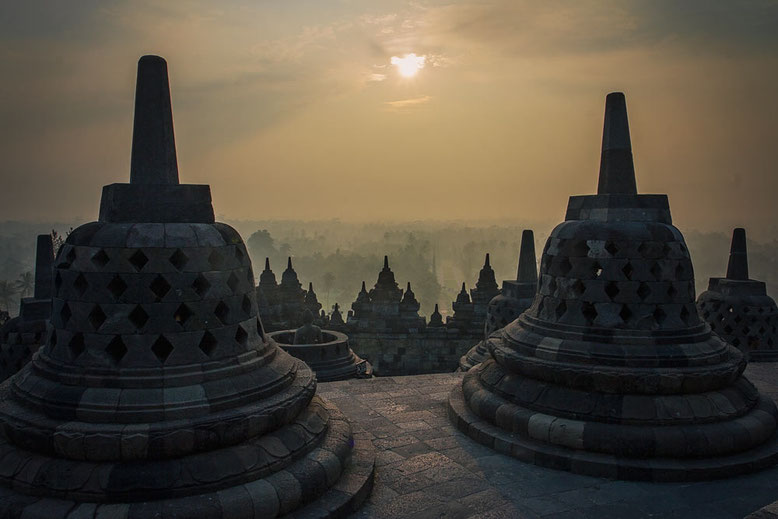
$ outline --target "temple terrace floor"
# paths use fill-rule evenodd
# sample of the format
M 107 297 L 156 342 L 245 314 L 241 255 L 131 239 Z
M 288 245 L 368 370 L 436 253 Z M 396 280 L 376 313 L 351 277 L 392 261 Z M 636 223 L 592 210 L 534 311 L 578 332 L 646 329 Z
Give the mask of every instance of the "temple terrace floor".
M 319 383 L 319 394 L 335 403 L 348 418 L 363 428 L 363 433 L 377 448 L 375 487 L 370 497 L 353 518 L 467 518 L 660 517 L 742 518 L 778 499 L 778 467 L 736 478 L 694 483 L 649 483 L 600 479 L 534 466 L 497 453 L 477 443 L 455 429 L 447 417 L 446 403 L 452 388 L 461 381 L 462 373 L 388 377 Z M 748 365 L 746 375 L 762 393 L 778 401 L 778 362 Z M 759 517 L 772 517 L 770 507 L 760 512 Z

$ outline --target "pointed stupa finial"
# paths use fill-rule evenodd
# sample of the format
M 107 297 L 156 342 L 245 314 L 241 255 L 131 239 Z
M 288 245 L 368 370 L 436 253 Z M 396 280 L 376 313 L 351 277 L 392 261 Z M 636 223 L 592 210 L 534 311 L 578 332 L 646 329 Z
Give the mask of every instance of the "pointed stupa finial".
M 167 64 L 162 57 L 147 54 L 138 60 L 130 178 L 130 184 L 179 184 L 179 181 Z
M 269 257 L 266 257 L 265 260 L 265 270 L 268 271 L 270 270 Z
M 309 292 L 313 292 L 313 289 L 312 282 L 309 282 L 309 286 L 308 290 Z
M 490 254 L 488 253 L 486 253 L 484 267 L 490 267 Z
M 524 229 L 522 233 L 518 266 L 517 279 L 518 282 L 536 284 L 538 279 L 536 257 L 535 251 L 534 234 L 532 230 Z
M 384 257 L 384 267 L 383 265 L 384 270 L 388 270 L 389 268 L 388 256 L 386 254 Z
M 52 238 L 50 234 L 37 235 L 36 253 L 34 295 L 34 299 L 51 299 L 53 296 L 53 265 L 54 259 Z
M 464 281 L 463 280 L 461 288 L 461 292 L 466 293 L 466 285 Z
M 407 286 L 406 291 L 411 291 L 411 283 L 409 282 L 407 282 Z
M 361 290 L 362 292 L 366 292 L 366 284 L 364 280 L 362 282 Z
M 600 167 L 598 189 L 598 194 L 637 194 L 635 175 L 628 122 L 625 95 L 620 92 L 614 92 L 607 95 L 606 102 Z
M 438 313 L 439 311 L 439 306 L 436 302 L 434 309 L 434 312 Z
M 745 228 L 735 228 L 733 232 L 726 278 L 736 280 L 749 280 L 747 253 Z
M 287 271 L 288 270 L 293 270 L 292 264 L 292 260 L 291 257 L 288 257 Z

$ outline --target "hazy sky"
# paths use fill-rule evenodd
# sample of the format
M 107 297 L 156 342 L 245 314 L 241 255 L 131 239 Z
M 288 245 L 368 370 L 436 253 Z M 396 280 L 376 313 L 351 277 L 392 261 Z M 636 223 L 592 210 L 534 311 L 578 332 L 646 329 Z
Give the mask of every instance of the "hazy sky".
M 561 221 L 568 195 L 595 192 L 605 93 L 616 90 L 626 92 L 640 192 L 668 193 L 677 226 L 728 232 L 735 226 L 746 226 L 753 237 L 770 238 L 778 234 L 778 2 L 764 0 L 526 1 L 520 0 L 444 1 L 329 0 L 283 1 L 37 1 L 4 2 L 0 18 L 0 219 L 95 219 L 102 185 L 128 181 L 136 60 L 143 53 L 162 54 L 169 63 L 181 182 L 211 184 L 217 214 L 233 219 L 291 218 L 392 219 L 524 219 Z M 414 52 L 425 65 L 408 79 L 392 60 Z

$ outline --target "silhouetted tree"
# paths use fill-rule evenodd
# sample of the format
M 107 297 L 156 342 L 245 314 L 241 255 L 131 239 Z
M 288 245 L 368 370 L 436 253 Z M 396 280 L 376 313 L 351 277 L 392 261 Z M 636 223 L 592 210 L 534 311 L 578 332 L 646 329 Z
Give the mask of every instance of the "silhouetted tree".
M 26 297 L 32 294 L 34 287 L 34 277 L 31 271 L 27 271 L 20 274 L 15 283 L 16 290 L 20 293 L 21 297 Z
M 12 283 L 6 280 L 0 280 L 0 302 L 2 302 L 4 306 L 6 311 L 9 311 L 10 302 L 13 297 L 16 293 L 16 291 L 13 286 Z

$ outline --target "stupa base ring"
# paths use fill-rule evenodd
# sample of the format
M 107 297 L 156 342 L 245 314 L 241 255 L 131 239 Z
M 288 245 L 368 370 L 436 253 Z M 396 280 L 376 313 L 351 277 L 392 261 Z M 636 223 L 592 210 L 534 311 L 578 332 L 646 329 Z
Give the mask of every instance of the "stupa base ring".
M 470 409 L 465 399 L 461 385 L 457 385 L 450 394 L 447 407 L 449 417 L 456 427 L 472 439 L 501 453 L 535 465 L 589 476 L 613 479 L 665 482 L 699 481 L 731 477 L 767 468 L 778 462 L 778 433 L 758 447 L 732 455 L 706 458 L 629 458 L 569 448 L 542 442 L 525 437 L 517 433 L 511 433 L 481 418 Z
M 259 517 L 285 517 L 328 518 L 343 517 L 356 510 L 369 495 L 373 484 L 375 464 L 375 449 L 370 440 L 366 439 L 352 425 L 350 437 L 342 440 L 354 443 L 348 457 L 340 462 L 346 468 L 324 466 L 319 463 L 323 458 L 316 448 L 283 469 L 264 478 L 214 491 L 182 497 L 141 502 L 113 503 L 94 503 L 70 501 L 66 498 L 55 498 L 23 494 L 6 487 L 0 487 L 0 518 L 60 519 L 82 517 L 108 517 L 120 519 L 142 519 L 154 517 L 213 519 L 253 519 Z M 330 403 L 322 399 L 332 421 L 348 423 L 343 415 Z M 311 466 L 317 466 L 318 470 L 311 470 Z

